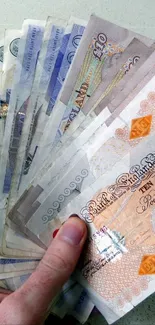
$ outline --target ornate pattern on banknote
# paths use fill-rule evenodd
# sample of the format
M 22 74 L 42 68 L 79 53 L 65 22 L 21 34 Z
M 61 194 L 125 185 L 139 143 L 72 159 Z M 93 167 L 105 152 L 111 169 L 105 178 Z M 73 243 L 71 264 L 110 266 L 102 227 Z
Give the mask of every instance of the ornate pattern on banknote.
M 98 176 L 102 175 L 107 168 L 109 169 L 112 163 L 116 163 L 121 155 L 122 156 L 132 148 L 136 147 L 139 143 L 143 141 L 142 133 L 139 138 L 130 138 L 131 126 L 132 122 L 131 120 L 130 126 L 125 126 L 122 128 L 117 128 L 115 131 L 115 136 L 111 136 L 97 152 L 93 156 L 91 159 L 91 164 L 93 169 L 93 173 Z M 155 126 L 155 92 L 153 91 L 148 94 L 147 99 L 141 101 L 139 105 L 141 107 L 137 113 L 137 119 L 143 119 L 147 117 L 145 116 L 150 116 L 150 125 L 149 134 L 153 133 Z
M 17 38 L 13 40 L 12 41 L 10 44 L 10 48 L 9 46 L 10 51 L 13 56 L 17 57 L 18 53 L 18 50 L 20 38 Z
M 106 67 L 110 65 L 115 58 L 116 57 L 125 50 L 122 47 L 116 44 L 112 43 L 107 40 L 107 36 L 103 33 L 99 33 L 96 38 L 93 38 L 90 44 L 78 77 L 74 90 L 70 99 L 67 107 L 70 112 L 68 120 L 68 111 L 67 113 L 67 117 L 64 116 L 62 123 L 60 128 L 63 133 L 70 124 L 73 119 L 84 105 L 89 97 L 91 96 L 94 91 L 100 83 L 103 78 L 104 80 L 104 70 L 102 72 L 103 64 L 106 72 Z
M 116 182 L 103 191 L 99 192 L 93 199 L 89 201 L 85 207 L 81 210 L 81 214 L 84 219 L 88 222 L 95 222 L 95 225 L 99 230 L 100 226 L 95 219 L 98 219 L 97 216 L 104 211 L 113 204 L 116 204 L 119 199 L 122 205 L 122 198 L 128 191 L 135 192 L 138 187 L 146 180 L 155 175 L 155 153 L 151 153 L 144 157 L 141 161 L 139 165 L 132 166 L 129 171 L 129 173 L 124 173 L 117 178 Z M 152 183 L 150 180 L 151 184 L 147 183 L 149 189 Z M 106 222 L 106 213 L 104 213 L 104 218 Z M 140 203 L 142 203 L 141 200 L 140 198 Z
M 148 94 L 147 99 L 141 101 L 140 105 L 140 109 L 137 115 L 141 116 L 140 118 L 134 119 L 131 123 L 131 128 L 130 133 L 126 126 L 122 129 L 117 129 L 115 133 L 116 137 L 120 139 L 128 142 L 130 146 L 134 146 L 142 140 L 143 136 L 150 134 L 150 132 L 154 130 L 155 124 L 155 92 L 153 91 Z M 135 124 L 135 120 L 137 124 L 136 137 L 132 132 L 132 126 L 136 125 Z M 128 140 L 133 140 L 131 141 Z
M 70 197 L 73 192 L 80 192 L 81 184 L 86 177 L 88 176 L 89 172 L 87 169 L 83 169 L 82 171 L 81 169 L 81 174 L 77 175 L 74 180 L 71 181 L 68 187 L 65 188 L 63 192 L 58 196 L 57 200 L 53 202 L 51 207 L 47 210 L 47 214 L 42 216 L 43 223 L 47 223 L 55 217 L 55 212 L 59 212 L 62 208 L 62 205 L 67 198 Z
M 154 254 L 154 250 L 155 238 L 151 220 L 151 213 L 155 200 L 155 153 L 150 153 L 140 161 L 139 165 L 132 166 L 129 173 L 123 174 L 119 176 L 114 184 L 96 194 L 81 211 L 81 214 L 88 223 L 91 221 L 97 230 L 89 242 L 84 260 L 84 264 L 80 267 L 83 275 L 94 289 L 104 298 L 108 300 L 113 299 L 120 309 L 123 307 L 126 302 L 131 302 L 134 296 L 139 296 L 143 290 L 147 290 L 149 284 L 150 278 L 146 277 L 140 278 L 138 274 L 140 264 L 144 255 Z M 121 209 L 117 215 L 117 212 L 121 206 Z
M 142 137 L 147 136 L 150 132 L 151 129 L 152 115 L 148 115 L 140 118 L 133 119 L 131 124 L 130 139 L 133 139 Z
M 139 275 L 155 274 L 155 255 L 147 255 L 143 256 L 140 266 L 139 273 Z
M 97 250 L 92 240 L 90 240 L 87 247 L 87 251 L 84 256 L 84 263 L 81 263 L 80 268 L 84 277 L 86 278 L 89 284 L 100 296 L 109 301 L 113 305 L 117 306 L 118 310 L 122 309 L 126 303 L 131 302 L 134 296 L 138 296 L 142 294 L 148 289 L 149 283 L 152 279 L 147 276 L 139 277 L 138 272 L 139 267 L 141 259 L 145 250 L 149 253 L 154 252 L 154 248 L 142 249 L 144 248 L 139 247 L 133 250 L 122 255 L 121 259 L 113 259 L 113 262 L 100 255 Z

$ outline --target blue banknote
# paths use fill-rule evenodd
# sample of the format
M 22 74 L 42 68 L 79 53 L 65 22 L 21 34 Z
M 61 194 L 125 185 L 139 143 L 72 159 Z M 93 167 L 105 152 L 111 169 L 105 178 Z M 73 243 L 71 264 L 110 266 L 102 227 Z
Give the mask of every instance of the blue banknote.
M 45 57 L 44 60 L 43 66 L 43 70 L 41 75 L 39 88 L 41 93 L 45 92 L 49 83 L 51 76 L 52 73 L 53 75 L 53 69 L 55 68 L 56 60 L 58 56 L 59 52 L 59 49 L 62 43 L 64 32 L 64 28 L 59 26 L 53 25 L 51 29 L 51 31 L 50 36 L 48 40 L 48 44 Z
M 84 31 L 85 27 L 75 24 L 74 23 L 72 30 L 67 46 L 62 62 L 57 78 L 54 89 L 52 92 L 49 103 L 47 111 L 47 112 L 50 116 L 50 114 L 54 106 L 58 96 L 63 84 L 66 77 L 68 71 L 73 59 L 79 44 Z
M 69 33 L 65 33 L 62 40 L 62 44 L 60 50 L 58 54 L 54 68 L 49 85 L 46 97 L 47 101 L 48 100 L 53 97 L 53 93 L 58 76 L 62 63 L 64 56 L 68 43 L 69 39 L 71 34 Z M 48 115 L 48 111 L 47 109 L 47 113 Z
M 79 321 L 79 323 L 84 324 L 87 320 L 91 313 L 94 307 L 94 305 L 92 301 L 90 299 L 86 291 L 87 290 L 83 290 L 77 303 L 72 311 L 71 310 L 71 315 Z
M 17 153 L 18 149 L 26 112 L 33 82 L 38 55 L 41 47 L 44 29 L 43 26 L 33 25 L 28 24 L 27 28 L 25 32 L 25 38 L 21 39 L 19 50 L 19 54 L 17 60 L 17 64 L 14 79 L 14 87 L 12 91 L 10 101 L 6 123 L 3 145 L 2 152 L 2 156 L 1 162 L 3 167 L 1 171 L 1 181 L 3 185 L 3 193 L 8 193 L 10 190 L 11 181 L 15 166 Z
M 31 275 L 30 270 L 28 274 L 24 274 L 19 276 L 12 277 L 14 278 L 5 279 L 4 282 L 5 283 L 7 288 L 13 291 L 14 291 L 21 287 L 28 279 Z
M 13 259 L 7 259 L 1 258 L 0 261 L 0 278 L 3 278 L 6 273 L 10 273 L 11 276 L 15 273 L 14 272 L 20 272 L 28 273 L 29 271 L 27 270 L 34 270 L 37 266 L 39 262 L 39 260 L 35 260 Z M 16 274 L 19 275 L 19 274 L 20 273 Z M 11 274 L 12 272 L 12 275 Z
M 32 161 L 36 151 L 38 142 L 37 142 L 32 155 L 29 149 L 33 140 L 37 139 L 37 134 L 38 128 L 40 131 L 40 125 L 43 125 L 44 119 L 44 106 L 46 106 L 47 108 L 44 98 L 47 91 L 50 80 L 62 42 L 63 37 L 64 33 L 64 27 L 60 26 L 53 25 L 52 21 L 49 17 L 47 24 L 45 28 L 45 32 L 48 36 L 44 39 L 38 60 L 38 64 L 36 70 L 35 79 L 33 84 L 32 93 L 30 97 L 29 104 L 27 110 L 28 119 L 26 120 L 21 139 L 25 138 L 24 139 L 25 143 L 25 147 L 20 147 L 18 155 L 17 154 L 18 167 L 15 171 L 17 183 L 17 187 L 16 190 L 18 190 L 23 176 L 27 174 Z M 39 135 L 38 140 L 41 139 Z
M 11 264 L 24 263 L 28 262 L 39 261 L 39 259 L 33 259 L 35 260 L 29 259 L 16 259 L 8 258 L 10 259 L 4 258 L 0 258 L 0 265 Z

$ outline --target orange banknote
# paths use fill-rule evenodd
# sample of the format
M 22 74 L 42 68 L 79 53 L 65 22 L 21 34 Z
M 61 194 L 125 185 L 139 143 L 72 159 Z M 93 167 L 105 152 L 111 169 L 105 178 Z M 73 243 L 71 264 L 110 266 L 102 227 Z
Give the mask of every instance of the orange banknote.
M 112 300 L 115 305 L 119 308 L 125 308 L 126 303 L 134 304 L 135 296 L 143 297 L 143 293 L 150 292 L 150 279 L 146 275 L 155 273 L 155 263 L 153 269 L 153 262 L 155 262 L 151 257 L 145 261 L 142 260 L 143 256 L 155 255 L 155 235 L 152 218 L 155 206 L 155 153 L 153 152 L 142 158 L 139 164 L 132 166 L 129 171 L 120 175 L 113 184 L 98 191 L 80 212 L 86 215 L 86 209 L 89 216 L 90 228 L 94 228 L 94 232 L 88 244 L 81 270 L 83 275 L 87 280 L 90 286 L 104 299 L 108 301 Z M 149 266 L 150 262 L 152 266 L 149 271 Z M 140 278 L 139 274 L 143 274 L 144 276 Z

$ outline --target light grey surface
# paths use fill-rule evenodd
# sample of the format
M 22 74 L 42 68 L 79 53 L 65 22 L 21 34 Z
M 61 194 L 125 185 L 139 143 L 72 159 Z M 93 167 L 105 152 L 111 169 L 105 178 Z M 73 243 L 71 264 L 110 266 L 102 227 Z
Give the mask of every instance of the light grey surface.
M 1 16 L 0 23 L 0 32 L 2 33 L 5 28 L 9 26 L 9 27 L 20 28 L 24 18 L 45 19 L 49 15 L 56 16 L 67 19 L 72 15 L 82 18 L 87 19 L 91 13 L 95 13 L 106 19 L 128 28 L 154 38 L 155 32 L 155 0 L 57 0 L 59 1 L 51 0 L 15 0 L 17 1 L 9 0 L 0 0 L 0 12 Z

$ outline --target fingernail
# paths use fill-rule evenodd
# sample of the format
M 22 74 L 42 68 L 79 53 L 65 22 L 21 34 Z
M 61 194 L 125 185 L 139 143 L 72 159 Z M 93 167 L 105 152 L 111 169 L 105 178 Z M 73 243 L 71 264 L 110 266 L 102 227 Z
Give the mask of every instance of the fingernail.
M 84 235 L 85 231 L 85 226 L 83 222 L 78 218 L 70 218 L 63 226 L 60 230 L 57 237 L 61 238 L 60 239 L 69 243 L 72 245 L 76 246 L 79 245 Z
M 59 229 L 55 229 L 57 230 L 54 230 L 53 235 L 53 237 L 54 239 L 59 231 Z
M 78 218 L 80 217 L 76 214 L 72 214 L 72 216 L 71 214 L 69 218 L 73 218 L 74 217 Z

